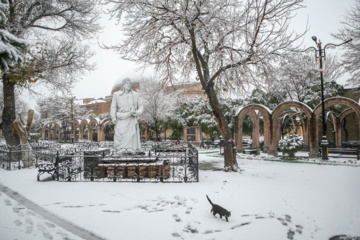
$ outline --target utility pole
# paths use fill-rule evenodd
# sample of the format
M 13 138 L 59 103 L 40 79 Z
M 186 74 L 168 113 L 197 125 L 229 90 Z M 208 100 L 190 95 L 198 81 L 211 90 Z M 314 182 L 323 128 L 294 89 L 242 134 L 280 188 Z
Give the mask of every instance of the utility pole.
M 71 110 L 71 133 L 72 131 L 71 136 L 72 145 L 74 142 L 74 137 L 75 137 L 73 125 L 74 125 L 74 121 L 73 106 L 73 101 L 75 98 L 76 97 L 72 97 L 70 98 Z

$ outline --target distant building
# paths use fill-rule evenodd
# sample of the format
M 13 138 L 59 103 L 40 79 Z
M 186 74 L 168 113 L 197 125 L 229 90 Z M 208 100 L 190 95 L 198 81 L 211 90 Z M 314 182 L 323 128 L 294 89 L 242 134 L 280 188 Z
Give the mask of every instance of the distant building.
M 90 111 L 98 116 L 98 115 L 106 113 L 110 113 L 111 102 L 113 93 L 121 90 L 122 79 L 118 79 L 114 84 L 111 91 L 111 95 L 107 96 L 104 98 L 97 99 L 93 98 L 87 98 L 83 99 L 82 107 L 86 108 L 86 112 Z M 166 91 L 170 92 L 172 91 L 183 90 L 183 94 L 188 97 L 192 98 L 196 96 L 199 96 L 205 99 L 207 96 L 200 83 L 188 83 L 186 84 L 180 84 L 166 87 Z M 140 83 L 137 81 L 131 81 L 131 89 L 135 91 L 139 91 Z
M 180 84 L 167 87 L 166 90 L 170 92 L 173 91 L 183 90 L 184 95 L 190 98 L 194 98 L 194 97 L 198 96 L 204 99 L 207 99 L 207 96 L 201 84 L 199 83 L 187 83 L 185 84 Z

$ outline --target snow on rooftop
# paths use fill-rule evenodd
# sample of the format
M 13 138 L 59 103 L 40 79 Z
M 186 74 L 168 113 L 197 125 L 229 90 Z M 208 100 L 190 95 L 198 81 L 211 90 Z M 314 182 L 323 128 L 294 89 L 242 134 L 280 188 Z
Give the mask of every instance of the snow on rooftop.
M 102 100 L 94 100 L 90 102 L 87 104 L 87 105 L 99 103 L 106 103 L 106 101 Z

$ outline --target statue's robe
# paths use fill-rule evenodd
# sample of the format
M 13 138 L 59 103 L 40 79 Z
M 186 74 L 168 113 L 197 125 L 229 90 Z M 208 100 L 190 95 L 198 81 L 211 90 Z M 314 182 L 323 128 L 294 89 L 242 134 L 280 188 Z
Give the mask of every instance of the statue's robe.
M 138 122 L 138 118 L 131 115 L 129 117 L 129 112 L 136 111 L 139 116 L 143 113 L 143 106 L 140 97 L 138 93 L 131 90 L 127 93 L 122 90 L 114 93 L 111 105 L 111 111 L 110 113 L 112 118 L 115 123 L 114 146 L 117 150 L 123 149 L 129 151 L 136 151 L 141 149 L 140 136 L 140 131 Z

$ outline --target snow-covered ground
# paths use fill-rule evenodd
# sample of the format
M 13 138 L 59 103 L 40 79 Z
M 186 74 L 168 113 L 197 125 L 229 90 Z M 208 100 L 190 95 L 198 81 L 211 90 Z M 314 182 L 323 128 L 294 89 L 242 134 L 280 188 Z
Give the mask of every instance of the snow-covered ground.
M 53 239 L 81 239 L 76 228 L 67 228 L 42 212 L 49 213 L 84 230 L 106 239 L 155 239 L 159 240 L 178 239 L 219 239 L 223 240 L 234 239 L 275 239 L 328 239 L 337 235 L 360 236 L 360 164 L 332 165 L 290 163 L 263 160 L 266 156 L 256 157 L 245 155 L 239 155 L 238 161 L 243 171 L 239 173 L 227 173 L 216 170 L 222 167 L 223 161 L 217 152 L 212 153 L 203 151 L 199 156 L 202 168 L 199 183 L 140 183 L 118 182 L 62 182 L 50 181 L 36 182 L 37 169 L 26 169 L 15 171 L 0 170 L 0 240 Z M 214 218 L 210 212 L 211 207 L 206 198 L 206 194 L 216 203 L 231 211 L 231 216 L 228 222 L 218 217 Z M 26 204 L 24 197 L 37 205 Z M 6 189 L 14 191 L 11 195 Z

